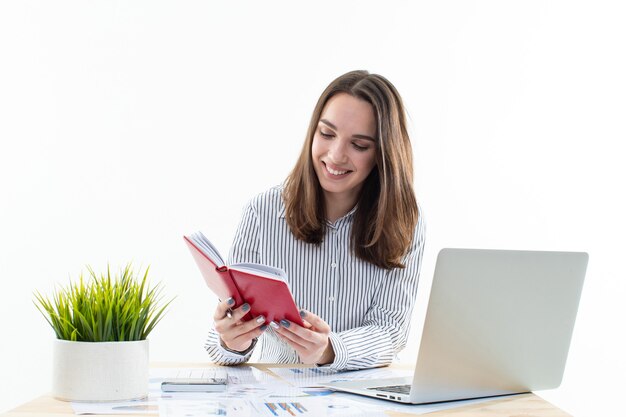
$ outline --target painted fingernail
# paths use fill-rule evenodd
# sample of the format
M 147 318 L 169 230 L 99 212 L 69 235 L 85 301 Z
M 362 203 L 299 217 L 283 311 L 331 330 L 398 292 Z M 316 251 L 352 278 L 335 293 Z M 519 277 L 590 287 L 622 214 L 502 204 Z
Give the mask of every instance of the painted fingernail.
M 231 297 L 227 299 L 227 304 L 230 306 L 232 306 L 235 302 L 234 298 L 232 297 Z
M 280 322 L 283 327 L 288 328 L 290 327 L 290 322 L 284 319 L 283 318 Z
M 275 322 L 273 320 L 271 323 L 270 321 L 270 325 L 269 323 L 270 327 L 271 327 L 275 329 L 279 329 L 280 326 Z
M 257 316 L 256 322 L 259 323 L 263 323 L 265 321 L 265 317 L 262 315 L 258 317 Z
M 306 316 L 306 312 L 304 310 L 300 310 L 299 315 L 300 313 L 301 318 L 304 318 Z
M 242 311 L 246 312 L 250 310 L 250 305 L 248 303 L 244 303 L 242 307 Z
M 264 326 L 263 324 L 260 328 L 261 331 L 265 331 L 266 330 L 268 326 L 264 324 Z

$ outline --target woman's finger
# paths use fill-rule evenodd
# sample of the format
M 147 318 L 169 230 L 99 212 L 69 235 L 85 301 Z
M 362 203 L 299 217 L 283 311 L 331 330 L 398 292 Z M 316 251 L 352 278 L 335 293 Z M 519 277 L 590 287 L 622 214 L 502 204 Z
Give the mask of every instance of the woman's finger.
M 215 311 L 213 319 L 216 321 L 220 320 L 225 317 L 226 317 L 228 310 L 229 312 L 233 306 L 234 308 L 235 301 L 233 297 L 231 297 L 227 299 L 219 302 Z
M 301 310 L 300 313 L 301 317 L 307 322 L 316 330 L 319 332 L 327 334 L 331 332 L 330 326 L 322 319 L 318 316 L 306 310 Z
M 285 320 L 281 320 L 281 325 L 279 331 L 281 335 L 299 345 L 307 349 L 315 348 L 318 335 L 314 334 L 314 333 L 295 324 L 293 324 Z
M 236 345 L 246 343 L 250 341 L 255 338 L 259 337 L 265 330 L 266 326 L 262 325 L 259 325 L 259 327 L 255 327 L 248 331 L 246 331 L 230 339 L 229 339 L 228 343 L 232 343 Z
M 233 310 L 231 314 L 233 316 L 229 319 L 234 322 L 238 322 L 240 320 L 248 313 L 250 309 L 250 305 L 248 303 L 244 303 L 243 305 Z
M 307 347 L 291 339 L 295 336 L 285 331 L 280 331 L 285 329 L 281 329 L 276 331 L 280 338 L 290 345 L 296 352 L 300 355 L 308 349 Z
M 222 317 L 215 319 L 214 324 L 214 328 L 220 335 L 224 335 L 236 328 L 245 324 L 245 322 L 239 321 L 250 311 L 250 306 L 248 303 L 244 303 L 243 305 L 235 309 L 228 308 Z M 255 327 L 259 327 L 263 323 L 259 324 L 253 321 L 252 325 L 239 330 L 235 333 L 235 337 L 243 332 L 248 331 Z M 223 306 L 220 306 L 216 312 L 214 317 L 218 317 L 220 313 L 224 311 Z M 227 334 L 226 338 L 233 337 L 228 335 Z M 228 305 L 228 301 L 224 304 Z M 263 317 L 263 322 L 266 320 Z

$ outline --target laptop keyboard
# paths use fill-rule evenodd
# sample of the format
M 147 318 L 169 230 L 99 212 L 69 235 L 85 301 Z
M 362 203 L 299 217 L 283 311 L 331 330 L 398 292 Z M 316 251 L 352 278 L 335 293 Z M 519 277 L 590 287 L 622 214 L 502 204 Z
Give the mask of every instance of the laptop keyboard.
M 410 392 L 411 385 L 409 384 L 405 384 L 407 385 L 393 385 L 391 386 L 373 387 L 367 389 L 371 390 L 375 390 L 387 392 L 403 394 L 407 394 L 407 396 Z

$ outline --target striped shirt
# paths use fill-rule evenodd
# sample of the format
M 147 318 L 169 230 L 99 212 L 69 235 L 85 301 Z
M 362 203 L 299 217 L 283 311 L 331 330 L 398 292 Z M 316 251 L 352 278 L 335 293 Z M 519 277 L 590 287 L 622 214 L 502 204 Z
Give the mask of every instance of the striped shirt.
M 276 186 L 252 199 L 245 208 L 230 252 L 229 263 L 249 262 L 270 265 L 284 270 L 297 306 L 321 317 L 331 327 L 330 340 L 335 353 L 335 360 L 329 367 L 339 370 L 370 368 L 389 364 L 406 344 L 409 331 L 410 320 L 416 297 L 424 242 L 424 227 L 421 210 L 410 249 L 403 259 L 404 268 L 384 269 L 356 257 L 350 247 L 350 232 L 356 208 L 332 223 L 328 222 L 324 239 L 320 245 L 306 243 L 293 237 L 285 218 L 285 208 L 282 196 L 282 186 Z M 212 361 L 225 365 L 239 364 L 248 360 L 256 349 L 259 362 L 274 363 L 300 363 L 297 353 L 268 327 L 254 348 L 243 355 L 224 349 L 215 330 L 211 330 L 205 347 Z

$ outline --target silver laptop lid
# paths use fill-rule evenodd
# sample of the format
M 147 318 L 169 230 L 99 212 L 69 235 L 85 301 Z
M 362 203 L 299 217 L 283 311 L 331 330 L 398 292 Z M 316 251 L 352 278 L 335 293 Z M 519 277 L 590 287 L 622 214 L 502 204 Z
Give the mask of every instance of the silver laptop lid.
M 429 402 L 488 396 L 553 388 L 559 386 L 563 374 L 588 260 L 587 253 L 458 249 L 442 249 L 438 257 L 410 396 L 412 402 Z

